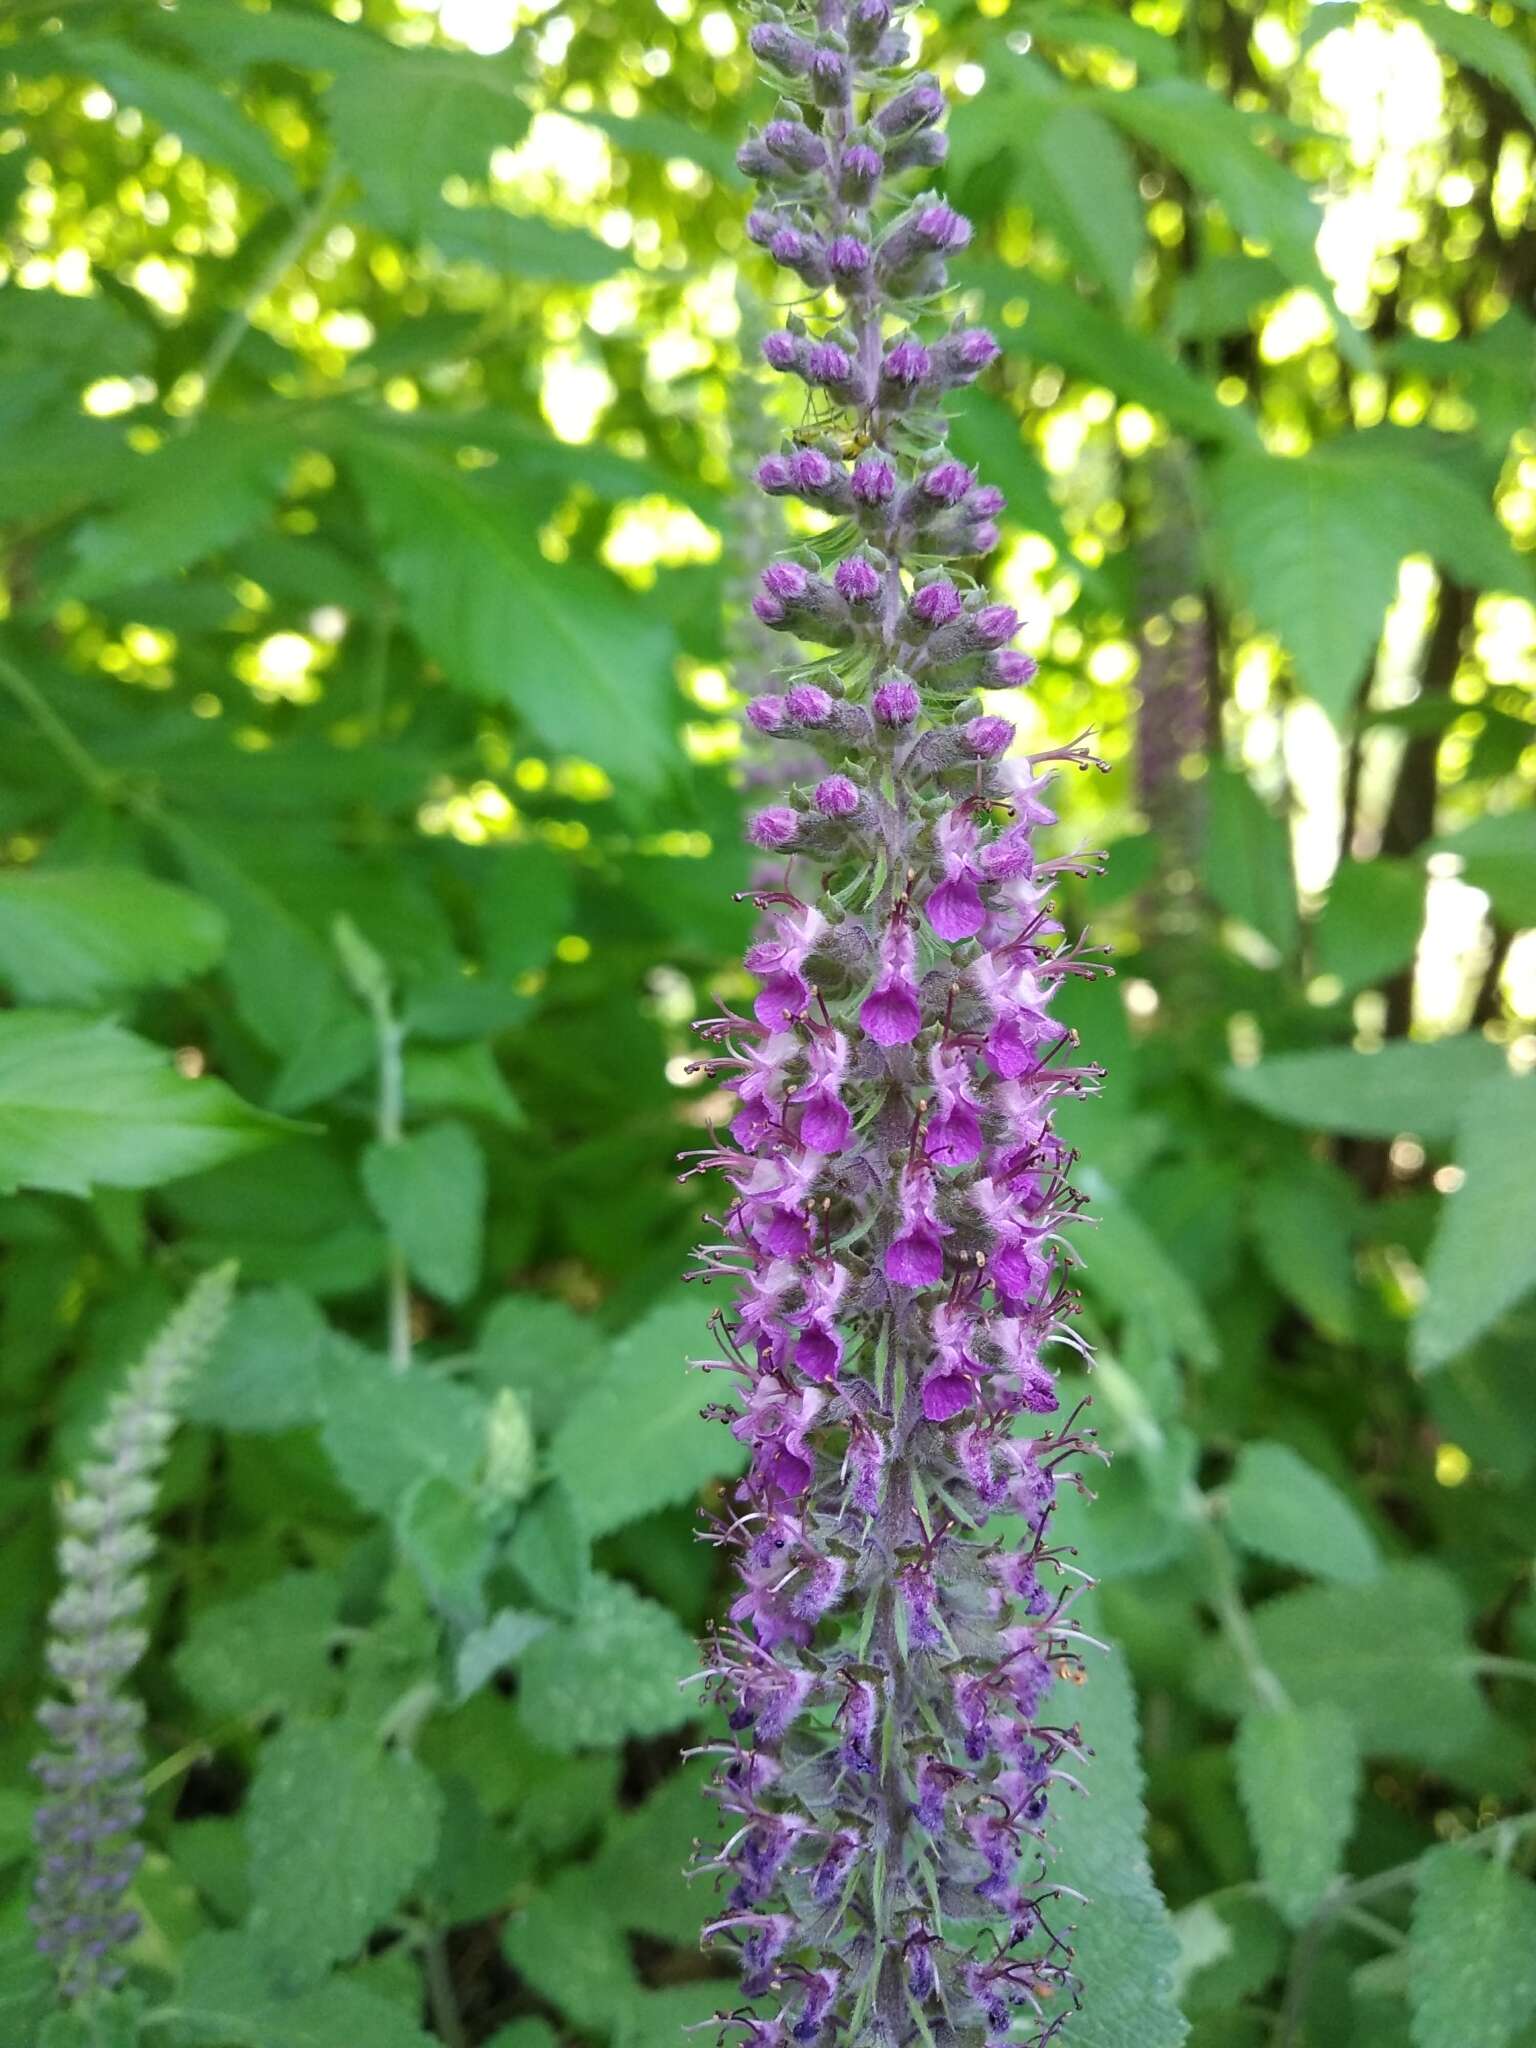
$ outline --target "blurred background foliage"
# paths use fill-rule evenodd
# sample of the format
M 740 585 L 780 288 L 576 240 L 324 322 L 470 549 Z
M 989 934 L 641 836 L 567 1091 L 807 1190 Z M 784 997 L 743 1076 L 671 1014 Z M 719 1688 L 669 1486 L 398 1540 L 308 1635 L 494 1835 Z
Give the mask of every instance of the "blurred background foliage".
M 55 2018 L 26 1960 L 27 1794 L 0 1793 L 7 2038 L 315 2048 L 664 2042 L 732 1997 L 693 1939 L 708 1902 L 673 1878 L 701 1824 L 696 1778 L 676 1771 L 689 1643 L 723 1596 L 691 1518 L 730 1447 L 696 1420 L 702 1309 L 675 1284 L 698 1219 L 672 1158 L 717 1109 L 688 1067 L 691 1019 L 742 990 L 735 595 L 763 529 L 739 507 L 743 456 L 796 424 L 752 369 L 765 321 L 732 153 L 761 98 L 737 12 L 699 0 L 13 1 L 0 32 L 0 516 L 6 535 L 0 655 L 0 1502 L 9 1566 L 0 1635 L 0 1748 L 14 1789 L 31 1745 L 56 1488 L 125 1363 L 196 1269 L 237 1256 L 245 1290 L 171 1468 L 146 1689 L 157 1756 L 134 1990 L 94 2035 Z M 1174 1914 L 1155 1959 L 1204 2048 L 1536 2041 L 1531 1841 L 1536 1278 L 1536 423 L 1532 423 L 1536 25 L 1529 2 L 945 0 L 922 19 L 955 103 L 947 190 L 979 228 L 965 281 L 1006 348 L 955 434 L 1012 502 L 996 572 L 1042 668 L 1016 718 L 1032 746 L 1096 727 L 1111 774 L 1068 786 L 1064 838 L 1112 857 L 1065 905 L 1117 950 L 1119 979 L 1076 992 L 1070 1017 L 1110 1080 L 1072 1127 L 1098 1223 L 1083 1248 L 1099 1422 L 1117 1462 L 1073 1527 L 1139 1700 L 1151 1866 Z M 1100 2048 L 1149 2048 L 1132 1946 L 1079 2029 Z M 1135 1836 L 1142 1792 L 1128 1755 L 1097 1811 Z

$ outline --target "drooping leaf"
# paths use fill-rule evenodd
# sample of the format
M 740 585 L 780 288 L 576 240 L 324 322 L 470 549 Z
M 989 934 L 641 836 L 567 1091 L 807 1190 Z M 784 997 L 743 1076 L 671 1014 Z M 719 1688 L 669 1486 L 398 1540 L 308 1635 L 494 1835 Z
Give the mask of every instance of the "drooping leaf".
M 290 1136 L 290 1128 L 250 1107 L 219 1080 L 184 1078 L 168 1053 L 106 1020 L 93 1020 L 64 1012 L 31 1010 L 0 1015 L 0 1191 L 24 1186 L 82 1195 L 93 1186 L 145 1188 L 205 1169 Z
M 434 1854 L 442 1797 L 430 1773 L 412 1757 L 382 1750 L 370 1734 L 339 1723 L 285 1726 L 263 1748 L 245 1812 L 251 1859 L 252 1910 L 249 1929 L 280 1982 L 297 1992 L 318 1982 L 330 1966 L 353 1955 L 400 1901 Z M 314 1826 L 324 1815 L 326 1854 L 315 1855 Z
M 539 1603 L 560 1615 L 574 1615 L 582 1608 L 590 1583 L 591 1539 L 582 1523 L 569 1489 L 559 1479 L 544 1487 L 521 1512 L 507 1549 L 507 1561 Z
M 1427 1043 L 1393 1041 L 1370 1053 L 1333 1049 L 1274 1055 L 1251 1067 L 1229 1069 L 1223 1079 L 1228 1092 L 1285 1122 L 1362 1137 L 1391 1138 L 1409 1131 L 1436 1142 L 1452 1138 L 1471 1089 L 1500 1073 L 1505 1064 L 1499 1048 L 1471 1033 Z
M 1418 1371 L 1434 1371 L 1468 1348 L 1511 1307 L 1536 1287 L 1536 1232 L 1531 1229 L 1531 1174 L 1536 1152 L 1536 1078 L 1507 1075 L 1482 1083 L 1465 1097 L 1458 1118 L 1456 1158 L 1465 1182 L 1445 1200 L 1425 1271 L 1427 1294 L 1410 1336 L 1410 1358 Z
M 1536 1886 L 1490 1857 L 1449 1846 L 1430 1851 L 1421 1865 L 1409 1944 L 1409 1983 L 1415 2048 L 1436 2048 L 1453 2039 L 1460 2048 L 1505 2048 L 1536 2016 Z
M 1355 1585 L 1373 1579 L 1382 1567 L 1374 1538 L 1347 1498 L 1326 1478 L 1283 1443 L 1255 1440 L 1244 1444 L 1226 1494 L 1229 1527 L 1245 1549 L 1322 1578 Z
M 1292 1708 L 1247 1714 L 1240 1727 L 1234 1750 L 1238 1789 L 1253 1837 L 1261 1876 L 1275 1903 L 1290 1925 L 1299 1927 L 1310 1917 L 1341 1869 L 1343 1852 L 1352 1828 L 1359 1773 L 1359 1759 L 1351 1723 L 1337 1708 L 1320 1704 L 1304 1710 Z
M 0 874 L 0 976 L 25 1003 L 91 1004 L 115 992 L 182 982 L 212 966 L 223 950 L 228 928 L 220 912 L 191 892 L 127 868 L 81 867 L 13 870 Z
M 469 1297 L 478 1281 L 481 1263 L 485 1185 L 484 1157 L 475 1135 L 463 1124 L 442 1121 L 406 1136 L 397 1143 L 370 1145 L 363 1159 L 363 1181 L 372 1203 L 392 1240 L 400 1247 L 412 1272 L 426 1290 L 456 1304 Z
M 1481 16 L 1415 0 L 1394 0 L 1396 12 L 1410 20 L 1456 65 L 1472 70 L 1504 90 L 1520 109 L 1528 123 L 1536 124 L 1536 71 L 1528 45 L 1513 28 L 1497 25 Z
M 474 489 L 469 481 L 398 450 L 374 448 L 357 465 L 360 483 L 415 631 L 453 683 L 488 701 L 512 704 L 546 744 L 611 769 L 631 786 L 655 787 L 670 757 L 670 635 L 643 607 L 597 571 L 546 563 L 503 501 Z
M 697 1712 L 696 1700 L 680 1686 L 697 1662 L 696 1646 L 669 1610 L 644 1598 L 624 1583 L 595 1574 L 579 1613 L 530 1644 L 521 1663 L 518 1703 L 522 1723 L 535 1740 L 559 1754 L 656 1734 L 680 1726 Z
M 707 1480 L 741 1470 L 743 1450 L 718 1423 L 703 1422 L 699 1412 L 709 1392 L 707 1379 L 685 1366 L 689 1355 L 711 1357 L 713 1341 L 697 1304 L 683 1299 L 659 1307 L 613 1344 L 600 1375 L 559 1425 L 550 1445 L 550 1469 L 565 1482 L 586 1531 L 596 1537 L 659 1508 L 692 1497 Z
M 1210 776 L 1208 824 L 1203 871 L 1206 886 L 1223 909 L 1264 936 L 1283 958 L 1294 949 L 1298 921 L 1288 828 L 1266 807 L 1243 774 L 1224 770 Z
M 1338 978 L 1346 994 L 1375 985 L 1412 963 L 1424 916 L 1424 878 L 1416 864 L 1379 857 L 1367 862 L 1344 862 L 1330 882 L 1327 903 L 1314 934 L 1318 970 Z

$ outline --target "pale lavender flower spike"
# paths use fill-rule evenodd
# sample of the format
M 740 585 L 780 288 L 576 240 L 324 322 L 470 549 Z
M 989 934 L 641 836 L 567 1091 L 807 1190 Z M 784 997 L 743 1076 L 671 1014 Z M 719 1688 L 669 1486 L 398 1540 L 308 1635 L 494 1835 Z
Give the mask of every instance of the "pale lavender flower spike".
M 749 1452 L 748 1474 L 710 1536 L 735 1553 L 741 1592 L 710 1648 L 711 1690 L 729 1717 L 713 1791 L 725 1815 L 724 1846 L 704 1862 L 720 1892 L 705 1938 L 735 1951 L 745 2006 L 724 2023 L 754 2048 L 1019 2048 L 1054 2038 L 1076 2005 L 1066 1888 L 1051 1883 L 1048 1804 L 1082 1752 L 1081 1734 L 1047 1692 L 1084 1676 L 1071 1604 L 1084 1583 L 1049 1528 L 1063 1464 L 1095 1447 L 1076 1415 L 1059 1421 L 1052 1347 L 1082 1352 L 1063 1230 L 1079 1207 L 1052 1107 L 1098 1084 L 1049 1008 L 1063 977 L 1099 969 L 1056 923 L 1049 896 L 1066 861 L 1036 858 L 1046 763 L 1090 763 L 1080 745 L 1030 759 L 1010 752 L 1015 733 L 974 692 L 1027 683 L 1034 665 L 1010 645 L 1019 622 L 967 569 L 995 543 L 1002 496 L 945 452 L 944 393 L 977 377 L 998 353 L 991 337 L 935 310 L 970 225 L 907 175 L 943 162 L 943 95 L 930 76 L 904 70 L 908 44 L 887 0 L 824 0 L 758 21 L 750 45 L 785 98 L 739 159 L 762 189 L 749 232 L 788 275 L 795 312 L 762 347 L 769 366 L 806 386 L 808 429 L 757 471 L 761 487 L 842 521 L 762 574 L 756 617 L 812 652 L 789 662 L 752 722 L 770 743 L 815 735 L 819 780 L 781 792 L 748 829 L 775 867 L 753 897 L 763 917 L 746 963 L 759 982 L 752 1013 L 709 1020 L 710 1070 L 739 1103 L 728 1133 L 689 1169 L 723 1174 L 731 1196 L 697 1272 L 737 1290 L 713 1321 L 733 1395 L 712 1408 Z M 998 1512 L 1025 1534 L 987 1533 Z
M 124 1902 L 143 1853 L 136 1834 L 143 1817 L 141 1704 L 122 1690 L 146 1643 L 137 1619 L 147 1595 L 141 1570 L 154 1549 L 151 1525 L 158 1476 L 175 1430 L 177 1397 L 185 1379 L 210 1351 L 227 1317 L 236 1269 L 228 1264 L 203 1276 L 164 1325 L 111 1403 L 92 1439 L 93 1451 L 63 1504 L 59 1561 L 63 1586 L 49 1613 L 48 1667 L 63 1696 L 42 1706 L 38 1718 L 54 1746 L 35 1760 L 33 1769 L 49 1796 L 34 1821 L 39 1858 L 32 1915 L 38 1947 L 54 1964 L 61 1997 L 83 2003 L 121 1983 L 124 1973 L 120 1952 L 138 1931 L 138 1917 Z

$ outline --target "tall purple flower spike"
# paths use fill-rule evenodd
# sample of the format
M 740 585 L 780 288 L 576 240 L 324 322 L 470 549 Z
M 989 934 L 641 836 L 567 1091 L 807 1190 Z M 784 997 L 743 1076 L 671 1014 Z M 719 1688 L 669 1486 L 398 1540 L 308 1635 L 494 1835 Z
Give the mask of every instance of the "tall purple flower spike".
M 49 1613 L 48 1666 L 63 1695 L 40 1708 L 39 1718 L 53 1745 L 32 1766 L 49 1796 L 34 1819 L 39 1856 L 32 1913 L 39 1949 L 53 1961 L 62 1998 L 84 2002 L 122 1982 L 121 1948 L 138 1932 L 138 1916 L 123 1903 L 143 1853 L 136 1834 L 142 1819 L 142 1705 L 122 1689 L 146 1642 L 137 1618 L 147 1595 L 141 1570 L 155 1547 L 150 1527 L 158 1476 L 176 1426 L 176 1398 L 185 1379 L 211 1349 L 229 1312 L 235 1269 L 230 1264 L 204 1275 L 156 1337 L 94 1432 L 92 1453 L 65 1502 L 59 1558 L 63 1586 Z
M 1028 682 L 1033 664 L 1010 646 L 1019 622 L 962 567 L 993 547 L 1001 497 L 945 452 L 944 393 L 976 377 L 997 352 L 991 336 L 934 312 L 969 225 L 934 195 L 899 196 L 907 172 L 943 161 L 942 96 L 931 77 L 907 72 L 889 0 L 825 0 L 757 23 L 750 43 L 786 98 L 739 159 L 763 190 L 748 233 L 800 282 L 806 309 L 764 343 L 767 363 L 808 387 L 811 434 L 758 469 L 761 486 L 840 519 L 812 548 L 779 558 L 762 576 L 757 618 L 825 655 L 785 667 L 782 689 L 752 706 L 759 734 L 816 748 L 821 778 L 758 813 L 748 835 L 784 878 L 752 892 L 763 919 L 746 961 L 760 985 L 750 1017 L 727 1014 L 700 1027 L 718 1052 L 703 1064 L 737 1100 L 728 1133 L 689 1168 L 724 1175 L 731 1197 L 694 1277 L 728 1280 L 734 1300 L 713 1319 L 722 1355 L 703 1363 L 737 1384 L 712 1410 L 751 1454 L 747 1477 L 711 1536 L 736 1554 L 741 1593 L 709 1647 L 710 1689 L 729 1717 L 714 1786 L 728 1839 L 712 1859 L 720 1897 L 705 1938 L 735 1951 L 746 2007 L 727 2021 L 749 2048 L 1016 2048 L 1054 2038 L 1077 2001 L 1062 1886 L 1051 1882 L 1047 1805 L 1081 1753 L 1081 1735 L 1047 1693 L 1084 1675 L 1071 1605 L 1083 1582 L 1049 1527 L 1064 1465 L 1095 1447 L 1076 1414 L 1061 1421 L 1049 1354 L 1079 1340 L 1063 1229 L 1081 1205 L 1051 1121 L 1054 1102 L 1097 1086 L 1049 1005 L 1064 976 L 1099 971 L 1054 919 L 1049 893 L 1066 862 L 1035 857 L 1050 766 L 1091 761 L 1081 747 L 1010 757 L 1013 730 L 972 693 Z

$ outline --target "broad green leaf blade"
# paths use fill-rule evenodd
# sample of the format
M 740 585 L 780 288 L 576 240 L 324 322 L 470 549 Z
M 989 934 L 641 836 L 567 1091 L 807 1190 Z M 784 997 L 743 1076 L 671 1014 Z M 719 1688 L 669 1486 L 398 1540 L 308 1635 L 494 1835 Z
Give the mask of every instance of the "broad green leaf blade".
M 1382 982 L 1412 962 L 1424 919 L 1425 881 L 1418 864 L 1379 857 L 1366 862 L 1347 861 L 1338 868 L 1329 886 L 1327 904 L 1313 932 L 1318 970 L 1336 977 L 1347 994 Z
M 985 289 L 989 304 L 1004 314 L 997 337 L 1008 354 L 1057 365 L 1096 384 L 1103 384 L 1122 399 L 1140 402 L 1201 442 L 1242 444 L 1253 440 L 1252 422 L 1241 411 L 1222 405 L 1211 388 L 1155 343 L 1088 304 L 1066 286 L 1023 272 L 981 265 L 981 275 L 970 274 L 968 281 Z M 1011 316 L 1015 304 L 1025 310 L 1017 323 Z
M 1287 277 L 1270 259 L 1234 254 L 1219 254 L 1206 258 L 1195 270 L 1175 283 L 1170 304 L 1171 332 L 1184 339 L 1210 339 L 1246 331 L 1257 312 L 1287 290 Z
M 565 1482 L 587 1533 L 597 1537 L 666 1505 L 691 1499 L 708 1480 L 742 1470 L 743 1450 L 720 1424 L 702 1420 L 699 1411 L 711 1394 L 709 1380 L 686 1366 L 690 1356 L 710 1358 L 717 1348 L 698 1304 L 688 1300 L 666 1303 L 629 1330 L 611 1348 L 599 1379 L 572 1407 L 549 1446 L 550 1469 Z
M 698 1840 L 710 1840 L 718 1831 L 718 1819 L 704 1789 L 710 1774 L 702 1764 L 688 1764 L 668 1778 L 644 1803 L 620 1816 L 587 1872 L 592 1896 L 620 1926 L 687 1947 L 697 1940 L 699 1921 L 698 1887 L 685 1876 Z
M 1347 722 L 1369 668 L 1406 549 L 1371 477 L 1354 466 L 1313 456 L 1285 457 L 1243 453 L 1227 457 L 1206 471 L 1211 547 L 1217 569 L 1232 598 L 1251 612 L 1260 626 L 1278 637 L 1292 657 L 1302 687 L 1319 702 L 1337 727 Z
M 464 1621 L 478 1621 L 485 1611 L 481 1593 L 494 1550 L 494 1532 L 479 1500 L 460 1483 L 441 1474 L 429 1474 L 418 1480 L 406 1496 L 396 1521 L 396 1532 L 402 1553 L 413 1565 L 435 1606 Z
M 288 1713 L 322 1711 L 338 1689 L 339 1676 L 327 1656 L 343 1589 L 333 1572 L 311 1570 L 288 1572 L 243 1595 L 197 1612 L 173 1661 L 178 1679 L 212 1721 L 261 1716 L 278 1709 Z
M 1080 1185 L 1089 1198 L 1098 1223 L 1082 1250 L 1082 1272 L 1089 1291 L 1115 1308 L 1153 1347 L 1176 1352 L 1201 1369 L 1216 1365 L 1219 1355 L 1218 1341 L 1198 1292 L 1143 1219 L 1103 1177 L 1090 1167 L 1080 1177 Z
M 92 1020 L 61 1012 L 31 1010 L 0 1015 L 0 1190 L 30 1187 L 83 1195 L 93 1186 L 146 1188 L 202 1170 L 282 1139 L 292 1128 L 248 1106 L 216 1078 L 187 1079 L 177 1071 L 170 1054 L 106 1020 Z
M 1358 1190 L 1341 1169 L 1321 1160 L 1299 1159 L 1285 1172 L 1264 1176 L 1253 1186 L 1249 1216 L 1253 1247 L 1276 1287 L 1326 1335 L 1343 1342 L 1354 1333 L 1359 1295 L 1353 1248 L 1360 1204 Z
M 353 1956 L 402 1900 L 435 1852 L 441 1805 L 439 1786 L 423 1766 L 405 1754 L 383 1751 L 372 1735 L 340 1723 L 291 1723 L 263 1747 L 246 1809 L 252 1888 L 251 1932 L 280 1982 L 297 1992 L 319 1982 L 331 1965 Z M 316 1855 L 315 1826 L 323 1815 L 326 1854 Z
M 592 1318 L 579 1315 L 562 1302 L 535 1295 L 510 1295 L 495 1304 L 481 1324 L 473 1362 L 478 1383 L 490 1389 L 510 1388 L 524 1398 L 540 1437 L 547 1435 L 575 1408 L 600 1373 L 604 1364 L 603 1335 Z
M 240 1295 L 211 1356 L 186 1391 L 182 1404 L 189 1419 L 232 1431 L 258 1433 L 283 1431 L 316 1421 L 320 1417 L 322 1360 L 327 1340 L 327 1326 L 313 1299 L 297 1287 L 285 1285 Z
M 681 1725 L 698 1713 L 696 1690 L 683 1689 L 682 1682 L 697 1666 L 696 1644 L 669 1611 L 618 1581 L 595 1575 L 579 1615 L 531 1643 L 521 1663 L 518 1702 L 521 1721 L 531 1737 L 559 1755 L 661 1733 Z
M 186 2030 L 172 2035 L 177 2044 L 196 2042 L 198 2048 L 336 2048 L 339 2043 L 367 2044 L 367 2048 L 433 2048 L 434 2037 L 427 2035 L 400 2004 L 347 1977 L 338 1977 L 288 1997 L 276 1980 L 271 1961 L 248 1932 L 196 1933 L 185 1947 L 175 2009 Z
M 412 453 L 375 444 L 353 461 L 389 566 L 415 631 L 453 683 L 488 701 L 510 703 L 544 743 L 607 767 L 629 788 L 655 788 L 673 757 L 671 636 L 642 603 L 598 571 L 549 564 L 514 520 L 508 503 Z
M 1456 11 L 1444 5 L 1426 4 L 1426 0 L 1394 0 L 1396 11 L 1416 24 L 1438 49 L 1458 66 L 1475 71 L 1504 90 L 1519 107 L 1528 124 L 1536 125 L 1536 71 L 1528 44 L 1516 32 L 1475 14 Z
M 1415 2048 L 1442 2048 L 1453 2040 L 1458 2048 L 1504 2048 L 1536 2015 L 1536 1886 L 1487 1855 L 1475 1854 L 1464 1848 L 1444 1847 L 1433 1850 L 1423 1861 L 1413 1915 L 1409 1951 L 1409 1983 Z
M 439 210 L 443 184 L 452 176 L 483 182 L 492 152 L 517 145 L 527 132 L 531 110 L 518 91 L 522 76 L 514 61 L 433 49 L 399 50 L 373 38 L 357 43 L 351 63 L 338 67 L 325 99 L 338 150 L 357 174 L 372 209 L 387 227 L 417 233 Z
M 441 205 L 422 218 L 421 234 L 450 260 L 474 262 L 507 277 L 579 284 L 596 283 L 628 267 L 628 254 L 579 229 L 561 226 L 546 220 L 489 206 L 463 208 Z
M 189 891 L 126 868 L 62 867 L 16 870 L 0 874 L 0 978 L 25 1002 L 90 1004 L 114 992 L 182 982 L 214 965 L 223 950 L 228 927 L 218 910 Z
M 547 1631 L 551 1624 L 545 1616 L 506 1607 L 495 1614 L 484 1625 L 468 1633 L 459 1644 L 453 1664 L 459 1705 L 484 1688 L 496 1673 L 515 1663 L 531 1643 Z
M 1209 812 L 1203 874 L 1207 888 L 1224 910 L 1259 933 L 1285 958 L 1293 951 L 1297 935 L 1298 917 L 1288 829 L 1266 806 L 1241 773 L 1223 770 L 1209 778 Z
M 741 189 L 747 182 L 735 161 L 738 138 L 734 132 L 710 134 L 695 123 L 652 112 L 624 116 L 601 110 L 562 110 L 563 115 L 605 133 L 624 155 L 637 153 L 667 160 L 676 159 L 694 162 L 727 187 Z
M 177 138 L 191 151 L 289 203 L 299 197 L 296 179 L 261 127 L 245 115 L 237 104 L 195 73 L 111 38 L 72 34 L 55 40 L 52 56 L 42 44 L 22 45 L 29 61 L 40 54 L 49 67 L 96 79 L 123 105 L 136 108 Z
M 1259 1440 L 1243 1445 L 1226 1497 L 1229 1528 L 1243 1547 L 1259 1555 L 1325 1579 L 1358 1585 L 1375 1577 L 1382 1567 L 1373 1535 L 1347 1498 L 1326 1478 L 1284 1444 Z
M 1223 1078 L 1227 1091 L 1284 1122 L 1361 1137 L 1392 1138 L 1408 1131 L 1435 1142 L 1452 1138 L 1471 1089 L 1506 1069 L 1500 1049 L 1471 1033 L 1429 1043 L 1394 1041 L 1371 1053 L 1334 1049 L 1274 1055 L 1249 1068 L 1229 1069 Z
M 1364 1754 L 1383 1756 L 1403 1755 L 1434 1767 L 1486 1769 L 1485 1749 L 1496 1727 L 1474 1680 L 1465 1601 L 1453 1579 L 1430 1563 L 1391 1564 L 1368 1585 L 1318 1587 L 1279 1596 L 1252 1610 L 1260 1652 L 1298 1708 L 1333 1704 L 1351 1718 Z M 1236 1713 L 1248 1704 L 1246 1683 L 1227 1649 L 1213 1645 L 1196 1666 L 1197 1689 L 1212 1703 Z
M 1352 1828 L 1359 1777 L 1359 1759 L 1352 1726 L 1339 1709 L 1321 1704 L 1305 1710 L 1290 1709 L 1246 1715 L 1233 1748 L 1238 1788 L 1254 1842 L 1260 1873 L 1276 1906 L 1293 1927 L 1299 1927 L 1311 1916 L 1342 1868 L 1342 1856 Z
M 486 1185 L 484 1155 L 474 1134 L 463 1124 L 443 1121 L 391 1144 L 375 1143 L 365 1153 L 362 1166 L 364 1184 L 371 1202 L 394 1243 L 399 1246 L 414 1276 L 427 1291 L 455 1304 L 472 1294 L 480 1275 Z
M 392 1517 L 420 1478 L 435 1473 L 460 1482 L 477 1472 L 485 1450 L 485 1411 L 473 1392 L 438 1376 L 392 1373 L 384 1360 L 337 1340 L 323 1362 L 323 1442 L 340 1481 L 365 1509 Z
M 558 1615 L 569 1616 L 580 1612 L 590 1586 L 591 1540 L 581 1522 L 568 1488 L 557 1480 L 543 1488 L 519 1516 L 505 1558 L 535 1600 Z
M 1499 918 L 1514 930 L 1536 927 L 1536 810 L 1528 809 L 1484 816 L 1436 841 L 1430 851 L 1455 855 L 1461 864 L 1461 879 L 1487 893 Z
M 1126 90 L 1101 93 L 1098 100 L 1105 113 L 1142 142 L 1170 159 L 1193 184 L 1217 201 L 1243 240 L 1266 246 L 1277 265 L 1294 284 L 1316 291 L 1332 315 L 1340 352 L 1362 369 L 1370 364 L 1369 344 L 1334 307 L 1332 288 L 1315 252 L 1322 215 L 1305 183 L 1257 140 L 1253 118 L 1227 99 L 1190 79 L 1172 78 Z
M 567 1868 L 508 1923 L 504 1937 L 505 1952 L 523 1979 L 577 2027 L 607 2033 L 637 1996 L 639 1982 L 622 1931 L 593 1898 L 584 1868 Z
M 1465 1182 L 1445 1200 L 1425 1271 L 1427 1294 L 1410 1336 L 1410 1359 L 1419 1372 L 1433 1371 L 1467 1349 L 1536 1286 L 1536 1230 L 1532 1226 L 1532 1183 L 1536 1149 L 1536 1077 L 1505 1075 L 1481 1085 L 1467 1097 L 1458 1127 L 1456 1157 Z
M 1154 1881 L 1143 1838 L 1146 1820 L 1134 1693 L 1118 1652 L 1107 1656 L 1092 1654 L 1087 1684 L 1067 1702 L 1052 1696 L 1062 1720 L 1080 1722 L 1084 1740 L 1094 1754 L 1082 1771 L 1086 1799 L 1060 1788 L 1053 1797 L 1050 1830 L 1055 1849 L 1050 1878 L 1071 1885 L 1087 1896 L 1088 1905 L 1072 1904 L 1074 1969 L 1082 1984 L 1083 2009 L 1070 2022 L 1076 2048 L 1178 2048 L 1188 2031 L 1171 1989 L 1178 1942 Z

